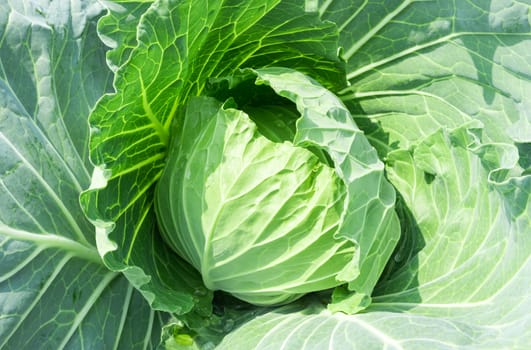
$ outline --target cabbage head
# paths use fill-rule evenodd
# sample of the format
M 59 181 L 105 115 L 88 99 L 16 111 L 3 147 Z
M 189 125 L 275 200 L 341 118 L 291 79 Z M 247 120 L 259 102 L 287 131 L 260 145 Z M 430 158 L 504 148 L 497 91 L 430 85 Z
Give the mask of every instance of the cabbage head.
M 155 204 L 163 236 L 171 248 L 199 271 L 207 288 L 228 292 L 245 301 L 258 305 L 269 305 L 287 303 L 309 292 L 324 290 L 358 279 L 360 266 L 360 245 L 355 235 L 364 226 L 367 215 L 379 216 L 374 227 L 365 227 L 364 233 L 373 237 L 385 228 L 393 226 L 392 233 L 396 231 L 395 217 L 387 212 L 394 202 L 394 191 L 382 176 L 382 164 L 340 100 L 316 82 L 301 73 L 283 68 L 268 68 L 257 70 L 244 70 L 234 76 L 211 81 L 208 96 L 195 97 L 188 103 L 184 124 L 177 142 L 173 142 L 163 175 L 157 186 Z M 389 256 L 398 237 L 390 234 L 379 254 Z M 370 286 L 381 272 L 383 264 L 371 273 L 373 280 L 362 281 Z M 369 193 L 369 188 L 376 188 L 381 192 Z

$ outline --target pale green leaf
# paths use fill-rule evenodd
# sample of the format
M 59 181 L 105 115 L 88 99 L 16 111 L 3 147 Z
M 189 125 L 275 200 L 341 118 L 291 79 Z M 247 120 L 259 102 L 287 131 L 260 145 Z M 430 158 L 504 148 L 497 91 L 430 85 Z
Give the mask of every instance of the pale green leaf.
M 432 1 L 407 0 L 393 2 L 359 1 L 359 7 L 349 1 L 322 1 L 322 17 L 337 23 L 340 28 L 344 57 L 347 61 L 347 74 L 351 86 L 341 92 L 357 114 L 369 116 L 371 122 L 382 128 L 385 136 L 375 130 L 374 143 L 379 144 L 382 152 L 398 148 L 407 148 L 416 141 L 430 134 L 442 126 L 456 127 L 471 119 L 482 120 L 486 140 L 497 142 L 530 142 L 531 128 L 531 67 L 530 44 L 531 46 L 530 1 L 457 1 L 450 3 L 444 0 Z

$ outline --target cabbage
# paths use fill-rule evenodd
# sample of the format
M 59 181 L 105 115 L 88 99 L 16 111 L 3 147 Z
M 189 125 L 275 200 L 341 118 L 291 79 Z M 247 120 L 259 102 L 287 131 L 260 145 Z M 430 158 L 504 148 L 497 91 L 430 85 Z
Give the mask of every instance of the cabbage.
M 394 204 L 394 190 L 383 176 L 383 164 L 340 100 L 316 82 L 292 69 L 265 68 L 254 71 L 248 70 L 230 79 L 224 78 L 212 83 L 212 94 L 219 96 L 234 95 L 223 104 L 213 97 L 197 97 L 188 104 L 182 134 L 171 147 L 164 172 L 158 183 L 155 201 L 163 236 L 172 249 L 196 268 L 209 289 L 229 292 L 241 299 L 257 305 L 271 305 L 292 301 L 305 293 L 327 289 L 349 282 L 368 297 L 384 265 L 372 266 L 371 272 L 359 278 L 359 270 L 371 252 L 377 250 L 384 261 L 391 253 L 398 238 L 398 225 L 396 216 L 391 209 Z M 378 218 L 365 225 L 367 214 Z M 261 104 L 257 107 L 253 98 L 258 94 Z M 257 86 L 255 90 L 251 83 L 254 76 Z

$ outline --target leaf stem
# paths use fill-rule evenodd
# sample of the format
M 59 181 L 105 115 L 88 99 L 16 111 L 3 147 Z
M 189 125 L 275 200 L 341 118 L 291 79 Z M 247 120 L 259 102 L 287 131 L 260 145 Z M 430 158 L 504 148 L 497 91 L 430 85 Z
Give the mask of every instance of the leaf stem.
M 34 243 L 40 247 L 49 248 L 55 248 L 63 250 L 70 253 L 72 255 L 91 262 L 101 265 L 102 261 L 97 251 L 96 247 L 88 246 L 65 237 L 53 234 L 45 233 L 37 233 L 11 227 L 4 224 L 0 223 L 0 234 L 1 234 L 15 240 L 29 241 Z

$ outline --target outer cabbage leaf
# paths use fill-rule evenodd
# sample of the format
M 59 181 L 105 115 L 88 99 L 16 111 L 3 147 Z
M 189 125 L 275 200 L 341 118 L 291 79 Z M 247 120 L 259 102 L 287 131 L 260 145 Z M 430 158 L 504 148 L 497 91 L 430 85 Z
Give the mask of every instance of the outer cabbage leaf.
M 178 129 L 181 125 L 182 107 L 189 97 L 200 94 L 208 77 L 228 74 L 243 66 L 287 65 L 311 73 L 328 85 L 341 85 L 344 81 L 342 65 L 337 56 L 337 30 L 334 24 L 320 21 L 316 13 L 305 13 L 303 1 L 248 1 L 243 4 L 232 1 L 190 1 L 162 0 L 155 3 L 143 14 L 137 29 L 137 45 L 131 52 L 126 64 L 117 70 L 114 83 L 116 92 L 102 97 L 91 115 L 91 160 L 97 166 L 93 176 L 91 189 L 82 195 L 81 200 L 86 213 L 93 223 L 98 226 L 98 248 L 106 265 L 114 271 L 123 271 L 136 287 L 140 289 L 155 308 L 176 312 L 188 312 L 195 301 L 175 293 L 188 284 L 200 294 L 205 292 L 196 282 L 200 279 L 160 241 L 154 226 L 155 218 L 153 211 L 153 186 L 162 172 L 166 150 L 170 137 L 170 125 L 174 119 Z M 186 276 L 178 271 L 187 271 Z
M 422 235 L 416 243 L 423 243 L 404 265 L 378 286 L 377 296 L 373 298 L 373 304 L 361 314 L 347 316 L 340 313 L 331 314 L 319 305 L 282 308 L 254 319 L 226 337 L 220 346 L 221 349 L 266 348 L 279 349 L 362 348 L 423 349 L 427 348 L 454 349 L 500 348 L 523 349 L 530 343 L 531 268 L 530 201 L 531 176 L 506 178 L 507 171 L 516 165 L 517 155 L 515 147 L 497 144 L 480 144 L 479 124 L 475 123 L 453 130 L 442 129 L 422 140 L 413 151 L 398 150 L 389 154 L 388 170 L 390 179 L 404 196 L 403 200 L 417 221 L 410 221 Z
M 293 141 L 295 145 L 316 147 L 326 152 L 333 161 L 335 171 L 347 187 L 347 195 L 339 229 L 335 237 L 352 240 L 358 247 L 359 253 L 354 264 L 346 267 L 338 278 L 349 283 L 349 288 L 367 296 L 371 294 L 373 288 L 398 239 L 399 233 L 399 224 L 393 209 L 395 198 L 395 191 L 384 177 L 383 164 L 378 157 L 375 150 L 368 142 L 351 117 L 349 112 L 332 93 L 321 88 L 302 74 L 281 69 L 257 69 L 257 84 L 265 84 L 271 87 L 277 94 L 290 100 L 296 105 L 301 117 L 297 122 L 297 131 Z
M 529 176 L 519 177 L 510 177 L 510 170 L 517 166 L 518 154 L 516 147 L 505 144 L 482 144 L 478 142 L 481 129 L 481 123 L 471 123 L 467 128 L 463 127 L 449 133 L 440 132 L 429 137 L 410 151 L 398 150 L 389 154 L 388 165 L 389 178 L 402 195 L 414 219 L 409 225 L 419 227 L 423 238 L 416 237 L 416 247 L 403 247 L 401 254 L 410 250 L 419 250 L 415 254 L 415 264 L 409 263 L 399 268 L 379 286 L 381 297 L 386 300 L 390 297 L 396 302 L 410 293 L 421 291 L 423 303 L 455 303 L 459 301 L 469 303 L 485 298 L 484 289 L 505 284 L 507 279 L 520 273 L 519 271 L 531 254 L 529 231 Z M 453 274 L 461 272 L 463 276 L 457 279 Z M 445 264 L 439 261 L 446 252 Z M 438 245 L 428 244 L 435 240 Z
M 96 39 L 96 18 L 103 10 L 96 1 L 69 1 L 13 1 L 0 3 L 0 349 L 52 349 L 109 348 L 138 349 L 155 348 L 160 336 L 160 327 L 166 322 L 167 316 L 152 310 L 142 297 L 122 275 L 105 269 L 95 246 L 94 228 L 85 218 L 78 201 L 79 192 L 90 183 L 90 170 L 87 152 L 88 142 L 88 127 L 86 119 L 97 98 L 110 88 L 110 77 L 105 65 L 105 47 Z
M 531 141 L 531 82 L 531 59 L 529 47 L 531 39 L 530 1 L 497 0 L 491 1 L 421 1 L 409 0 L 389 2 L 371 1 L 358 1 L 358 8 L 351 1 L 333 0 L 321 2 L 320 10 L 322 17 L 337 23 L 340 28 L 350 87 L 342 92 L 354 112 L 364 119 L 368 116 L 374 125 L 370 128 L 360 123 L 383 154 L 392 149 L 406 148 L 441 127 L 457 127 L 471 118 L 479 120 L 484 124 L 485 141 L 527 143 Z

